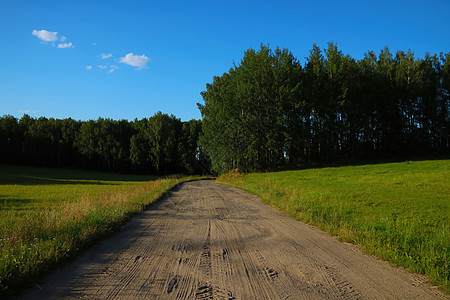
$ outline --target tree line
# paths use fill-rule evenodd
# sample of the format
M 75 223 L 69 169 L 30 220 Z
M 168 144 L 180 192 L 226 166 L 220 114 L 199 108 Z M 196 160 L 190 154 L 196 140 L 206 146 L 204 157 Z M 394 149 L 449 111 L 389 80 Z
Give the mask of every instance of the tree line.
M 200 120 L 192 120 L 184 122 L 174 116 L 158 112 L 152 117 L 134 121 L 103 119 L 84 121 L 77 121 L 70 118 L 64 119 L 58 119 L 41 117 L 36 119 L 26 115 L 19 119 L 9 115 L 0 118 L 0 164 L 20 164 L 50 167 L 64 167 L 108 171 L 144 173 L 148 174 L 203 173 L 208 172 L 209 164 L 197 143 L 202 127 Z
M 258 171 L 275 170 L 288 166 L 294 167 L 307 163 L 325 163 L 353 159 L 369 159 L 450 153 L 450 53 L 437 55 L 426 54 L 424 58 L 416 58 L 412 51 L 398 51 L 394 54 L 386 47 L 377 54 L 372 51 L 367 52 L 362 59 L 357 60 L 339 50 L 336 44 L 331 43 L 323 50 L 314 44 L 305 63 L 301 64 L 288 49 L 271 49 L 263 44 L 258 51 L 251 49 L 246 51 L 241 61 L 221 76 L 216 76 L 202 94 L 204 103 L 198 105 L 202 115 L 203 129 L 200 144 L 211 160 L 213 170 L 220 173 L 237 167 L 245 171 Z
M 203 119 L 184 122 L 174 116 L 158 112 L 152 117 L 134 121 L 105 119 L 78 121 L 71 119 L 35 118 L 25 115 L 20 119 L 7 115 L 0 118 L 0 163 L 58 167 L 69 167 L 121 172 L 134 172 L 152 174 L 225 172 L 236 167 L 246 171 L 264 171 L 298 167 L 307 164 L 342 162 L 353 160 L 387 159 L 450 153 L 450 53 L 437 55 L 426 54 L 424 58 L 416 58 L 412 51 L 398 51 L 394 54 L 386 47 L 378 53 L 369 50 L 360 61 L 346 55 L 332 42 L 323 50 L 314 44 L 304 65 L 288 50 L 261 45 L 260 50 L 248 49 L 240 62 L 221 76 L 215 76 L 202 93 L 204 103 L 198 105 Z

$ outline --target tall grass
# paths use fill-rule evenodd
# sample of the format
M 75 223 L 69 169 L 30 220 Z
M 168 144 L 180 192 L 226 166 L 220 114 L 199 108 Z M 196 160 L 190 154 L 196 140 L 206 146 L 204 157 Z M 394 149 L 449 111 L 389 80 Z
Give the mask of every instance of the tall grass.
M 433 283 L 440 284 L 448 293 L 450 289 L 449 283 L 450 231 L 449 219 L 450 193 L 450 160 L 440 160 L 345 167 L 316 169 L 270 173 L 241 174 L 234 172 L 222 176 L 217 181 L 241 188 L 261 197 L 264 202 L 276 208 L 280 211 L 301 221 L 312 224 L 344 241 L 362 245 L 366 253 L 375 255 L 417 273 L 427 274 Z
M 29 283 L 47 270 L 68 257 L 72 256 L 91 243 L 120 226 L 132 214 L 140 211 L 158 199 L 178 183 L 190 178 L 174 178 L 147 180 L 153 178 L 136 176 L 114 175 L 88 172 L 0 166 L 0 295 L 7 295 L 22 285 Z

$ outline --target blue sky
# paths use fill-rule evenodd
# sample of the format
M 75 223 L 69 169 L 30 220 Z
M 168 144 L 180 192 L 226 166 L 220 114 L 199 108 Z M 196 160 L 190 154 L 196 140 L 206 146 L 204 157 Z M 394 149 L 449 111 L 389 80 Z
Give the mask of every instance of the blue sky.
M 221 75 L 241 59 L 245 50 L 251 47 L 258 48 L 260 43 L 289 48 L 302 63 L 315 42 L 323 49 L 332 40 L 344 53 L 358 59 L 369 50 L 378 51 L 387 45 L 392 51 L 412 49 L 419 58 L 427 53 L 450 52 L 450 0 L 408 1 L 238 1 L 96 1 L 74 0 L 42 1 L 0 0 L 0 115 L 10 114 L 20 118 L 25 112 L 34 117 L 72 118 L 79 120 L 97 119 L 98 117 L 133 120 L 151 116 L 158 111 L 173 114 L 184 121 L 201 117 L 195 103 L 202 101 L 200 93 L 215 75 Z

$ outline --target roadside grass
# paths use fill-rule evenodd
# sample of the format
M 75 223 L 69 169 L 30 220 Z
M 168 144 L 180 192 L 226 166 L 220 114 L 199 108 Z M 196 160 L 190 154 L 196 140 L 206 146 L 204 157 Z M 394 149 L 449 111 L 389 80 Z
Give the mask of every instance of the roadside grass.
M 368 254 L 372 254 L 411 271 L 428 275 L 432 283 L 440 285 L 446 292 L 450 292 L 449 276 L 450 236 L 449 212 L 450 200 L 450 160 L 437 160 L 356 166 L 264 173 L 241 174 L 236 170 L 218 177 L 218 182 L 238 187 L 261 197 L 265 203 L 274 207 L 281 212 L 306 223 L 314 225 L 346 242 L 362 245 L 363 250 Z
M 13 166 L 0 166 L 0 297 L 10 295 L 21 286 L 29 284 L 44 272 L 50 269 L 63 260 L 73 256 L 88 245 L 116 229 L 134 213 L 141 211 L 159 199 L 178 183 L 200 177 L 175 177 L 160 179 L 155 177 L 113 174 L 94 172 Z

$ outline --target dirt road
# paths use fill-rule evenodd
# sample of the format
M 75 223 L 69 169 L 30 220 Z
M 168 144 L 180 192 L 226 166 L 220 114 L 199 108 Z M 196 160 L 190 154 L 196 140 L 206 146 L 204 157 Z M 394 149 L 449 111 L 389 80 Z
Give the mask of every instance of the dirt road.
M 316 229 L 282 215 L 261 203 L 260 199 L 237 189 L 216 184 L 211 181 L 198 181 L 181 184 L 168 198 L 135 218 L 113 237 L 101 242 L 69 266 L 39 282 L 41 289 L 35 289 L 25 295 L 24 299 L 59 298 L 113 299 L 287 299 L 424 299 L 449 298 L 427 284 L 422 276 L 409 274 L 372 257 L 362 255 L 357 247 L 339 242 Z

